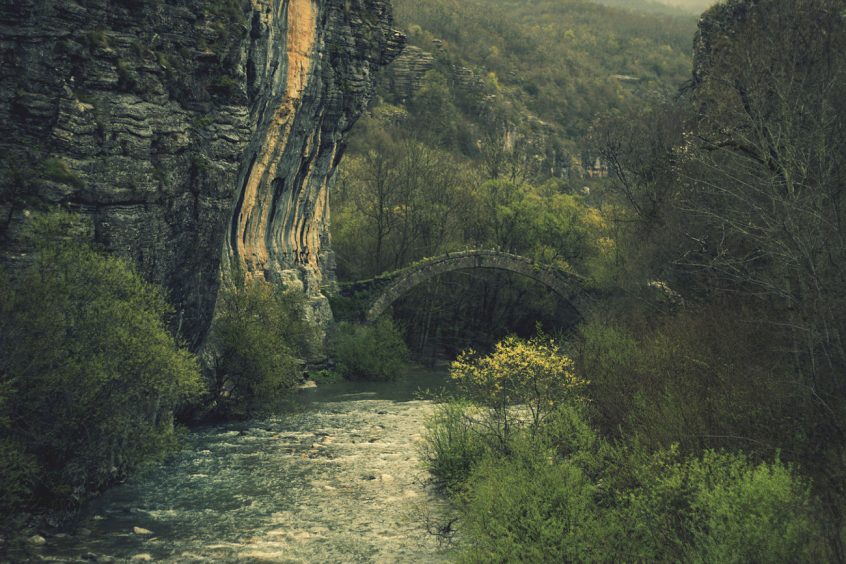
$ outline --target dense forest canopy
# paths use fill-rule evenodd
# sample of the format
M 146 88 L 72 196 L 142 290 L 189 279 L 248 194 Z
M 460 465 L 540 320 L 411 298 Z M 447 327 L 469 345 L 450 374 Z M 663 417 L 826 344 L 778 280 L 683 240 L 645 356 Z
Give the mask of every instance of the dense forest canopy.
M 410 44 L 435 53 L 437 61 L 468 68 L 482 81 L 481 92 L 467 93 L 495 100 L 482 122 L 523 121 L 529 117 L 539 118 L 561 138 L 573 141 L 583 134 L 597 112 L 624 105 L 645 91 L 668 92 L 689 75 L 691 37 L 695 28 L 694 18 L 644 14 L 607 8 L 582 0 L 521 2 L 488 0 L 416 2 L 400 0 L 395 3 L 396 19 L 408 33 Z M 463 107 L 474 100 L 459 100 L 459 108 L 470 114 L 471 108 Z M 434 74 L 446 74 L 447 84 L 457 78 L 444 69 Z

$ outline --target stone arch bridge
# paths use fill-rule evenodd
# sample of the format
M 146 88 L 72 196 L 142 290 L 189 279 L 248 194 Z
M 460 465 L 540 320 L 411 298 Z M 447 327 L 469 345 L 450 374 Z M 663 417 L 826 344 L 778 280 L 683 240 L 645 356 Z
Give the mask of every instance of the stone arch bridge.
M 340 296 L 354 299 L 358 304 L 354 315 L 370 323 L 379 318 L 392 304 L 412 289 L 440 275 L 459 270 L 484 269 L 504 270 L 528 277 L 549 288 L 570 305 L 576 318 L 581 318 L 588 298 L 584 278 L 555 267 L 543 266 L 526 257 L 493 250 L 467 250 L 426 259 L 402 269 L 382 275 L 370 280 L 341 284 L 339 291 Z

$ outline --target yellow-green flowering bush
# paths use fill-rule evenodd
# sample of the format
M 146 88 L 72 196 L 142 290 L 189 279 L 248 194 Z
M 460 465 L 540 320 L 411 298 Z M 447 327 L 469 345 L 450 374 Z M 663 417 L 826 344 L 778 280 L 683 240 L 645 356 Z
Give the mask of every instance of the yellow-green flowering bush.
M 524 406 L 529 411 L 531 428 L 534 432 L 559 403 L 577 398 L 587 382 L 575 374 L 573 360 L 560 352 L 560 348 L 554 340 L 544 337 L 522 340 L 515 337 L 509 337 L 496 345 L 492 353 L 481 357 L 471 350 L 463 352 L 451 366 L 451 375 L 472 398 L 493 411 L 503 434 L 507 435 L 514 422 L 509 410 L 514 406 Z

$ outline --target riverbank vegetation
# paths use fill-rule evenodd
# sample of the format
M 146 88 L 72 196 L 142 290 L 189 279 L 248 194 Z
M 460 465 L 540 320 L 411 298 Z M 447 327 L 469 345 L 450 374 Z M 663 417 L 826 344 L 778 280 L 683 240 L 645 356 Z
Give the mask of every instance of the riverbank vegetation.
M 161 289 L 142 281 L 124 261 L 98 253 L 88 242 L 91 237 L 77 220 L 65 213 L 34 217 L 29 235 L 36 250 L 28 265 L 17 271 L 4 269 L 0 275 L 0 489 L 0 512 L 3 522 L 23 517 L 20 510 L 44 506 L 59 512 L 75 507 L 92 492 L 123 479 L 142 463 L 160 458 L 175 444 L 174 409 L 202 393 L 203 385 L 198 360 L 175 341 L 167 327 L 172 313 Z
M 302 380 L 304 359 L 315 340 L 305 320 L 300 297 L 262 282 L 243 282 L 221 291 L 216 321 L 202 353 L 203 363 L 173 337 L 172 312 L 162 288 L 143 281 L 126 261 L 99 251 L 91 243 L 90 227 L 78 216 L 62 212 L 31 215 L 27 236 L 35 252 L 13 268 L 0 270 L 0 529 L 20 530 L 29 525 L 30 514 L 49 512 L 51 521 L 58 522 L 92 494 L 124 479 L 145 463 L 160 460 L 178 444 L 178 421 L 241 419 L 271 410 Z
M 203 417 L 218 419 L 235 419 L 251 417 L 276 407 L 302 379 L 304 370 L 302 358 L 307 358 L 315 340 L 314 330 L 304 319 L 302 296 L 279 288 L 263 281 L 253 280 L 222 289 L 218 297 L 218 310 L 204 351 L 208 367 L 208 392 L 198 408 Z
M 593 386 L 574 374 L 575 362 L 550 341 L 536 339 L 526 342 L 511 338 L 499 344 L 491 355 L 479 357 L 468 352 L 452 364 L 452 376 L 471 400 L 461 399 L 441 403 L 427 427 L 422 456 L 435 481 L 449 494 L 459 515 L 452 520 L 460 536 L 459 561 L 487 561 L 530 562 L 549 559 L 556 561 L 816 561 L 826 556 L 820 501 L 812 496 L 809 479 L 775 453 L 759 461 L 741 452 L 706 450 L 696 453 L 683 450 L 675 443 L 653 449 L 629 435 L 625 438 L 608 438 L 591 421 L 595 407 L 589 396 Z
M 351 323 L 340 323 L 334 329 L 330 344 L 330 352 L 335 362 L 335 372 L 348 380 L 388 381 L 395 379 L 407 360 L 408 350 L 401 334 L 390 319 L 384 318 L 371 325 L 363 325 Z

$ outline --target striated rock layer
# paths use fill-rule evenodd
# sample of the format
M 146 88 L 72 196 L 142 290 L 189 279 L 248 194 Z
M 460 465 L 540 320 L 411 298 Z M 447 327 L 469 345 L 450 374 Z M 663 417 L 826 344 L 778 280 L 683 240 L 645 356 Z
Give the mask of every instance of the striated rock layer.
M 132 259 L 146 279 L 165 284 L 177 309 L 180 333 L 196 348 L 201 343 L 210 322 L 221 274 L 265 278 L 302 287 L 312 303 L 315 320 L 331 315 L 320 290 L 331 278 L 331 252 L 327 249 L 331 177 L 343 152 L 343 137 L 372 97 L 377 70 L 400 53 L 405 39 L 393 29 L 389 0 L 0 0 L 0 244 L 6 260 L 26 255 L 27 249 L 18 238 L 28 211 L 62 204 L 90 217 L 98 244 Z

